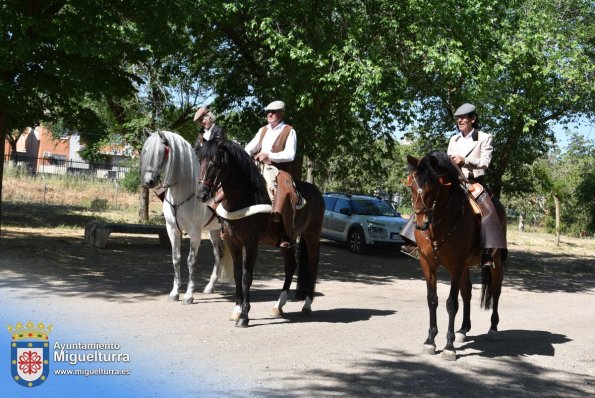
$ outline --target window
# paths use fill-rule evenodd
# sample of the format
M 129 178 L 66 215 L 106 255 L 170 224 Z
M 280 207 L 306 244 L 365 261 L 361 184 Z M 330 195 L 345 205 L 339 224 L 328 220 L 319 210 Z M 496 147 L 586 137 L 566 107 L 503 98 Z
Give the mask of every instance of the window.
M 327 210 L 332 210 L 334 207 L 335 202 L 336 204 L 337 198 L 335 197 L 324 196 L 325 208 Z
M 340 212 L 341 209 L 346 208 L 351 209 L 349 201 L 345 199 L 338 198 L 333 209 L 333 211 L 338 212 Z

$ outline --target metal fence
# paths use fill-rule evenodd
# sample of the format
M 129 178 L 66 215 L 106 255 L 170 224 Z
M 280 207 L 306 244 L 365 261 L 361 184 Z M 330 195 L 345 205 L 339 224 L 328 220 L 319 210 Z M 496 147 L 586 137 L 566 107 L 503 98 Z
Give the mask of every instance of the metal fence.
M 45 157 L 41 158 L 22 155 L 23 154 L 14 154 L 9 155 L 5 155 L 4 162 L 5 166 L 10 165 L 17 168 L 23 173 L 31 175 L 45 174 L 52 175 L 74 175 L 95 178 L 120 180 L 130 171 L 129 167 L 105 163 L 89 163 L 82 161 L 71 161 L 59 156 Z

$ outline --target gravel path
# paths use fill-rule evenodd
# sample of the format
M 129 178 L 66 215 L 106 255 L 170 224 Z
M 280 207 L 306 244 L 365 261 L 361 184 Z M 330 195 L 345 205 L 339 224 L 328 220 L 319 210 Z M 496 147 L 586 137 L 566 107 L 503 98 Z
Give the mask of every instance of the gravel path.
M 0 296 L 3 302 L 3 323 L 41 319 L 54 325 L 54 341 L 113 341 L 131 354 L 131 377 L 88 377 L 82 381 L 82 389 L 103 383 L 116 383 L 122 396 L 172 396 L 179 393 L 194 396 L 425 396 L 537 397 L 550 396 L 582 397 L 595 395 L 595 279 L 592 266 L 583 273 L 568 273 L 558 269 L 508 270 L 501 299 L 499 335 L 496 341 L 486 338 L 491 313 L 479 309 L 479 271 L 473 272 L 472 329 L 466 342 L 457 344 L 457 362 L 420 353 L 429 328 L 425 286 L 417 263 L 395 252 L 374 252 L 366 256 L 355 256 L 337 244 L 322 243 L 318 289 L 311 317 L 300 315 L 301 303 L 288 302 L 284 318 L 274 318 L 270 313 L 282 283 L 280 258 L 274 248 L 261 247 L 253 288 L 250 328 L 240 329 L 227 319 L 233 307 L 233 288 L 222 284 L 213 295 L 195 293 L 194 305 L 166 302 L 173 275 L 167 247 L 158 247 L 156 239 L 141 237 L 111 239 L 105 251 L 82 245 L 79 231 L 34 235 L 15 228 L 5 231 L 0 245 Z M 442 272 L 438 290 L 439 297 L 437 346 L 440 350 L 445 344 L 447 276 Z M 200 250 L 199 290 L 204 288 L 211 269 L 210 243 L 204 240 Z M 514 248 L 510 258 L 516 263 L 534 255 Z M 70 381 L 59 380 L 66 389 Z M 577 259 L 589 263 L 592 258 Z M 455 326 L 460 326 L 460 312 Z

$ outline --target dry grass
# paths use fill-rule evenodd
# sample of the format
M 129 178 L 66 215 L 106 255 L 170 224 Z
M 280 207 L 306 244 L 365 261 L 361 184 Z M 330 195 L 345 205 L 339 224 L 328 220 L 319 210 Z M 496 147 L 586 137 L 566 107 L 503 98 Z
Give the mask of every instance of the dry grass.
M 40 219 L 44 217 L 50 219 L 68 215 L 71 219 L 100 219 L 118 222 L 138 223 L 139 203 L 139 194 L 126 192 L 113 181 L 70 177 L 38 177 L 5 175 L 3 182 L 3 224 L 20 224 L 19 219 L 27 220 L 32 225 L 42 225 Z M 150 219 L 161 224 L 161 202 L 152 192 L 149 196 Z M 65 217 L 64 223 L 50 222 L 42 224 L 49 226 L 68 225 L 69 218 Z
M 68 229 L 84 227 L 89 221 L 98 220 L 114 222 L 138 223 L 139 193 L 126 193 L 109 180 L 89 180 L 71 177 L 63 178 L 34 178 L 27 176 L 13 176 L 9 174 L 4 177 L 3 192 L 2 225 L 25 228 L 63 228 Z M 556 246 L 554 235 L 540 231 L 518 232 L 515 225 L 509 225 L 508 240 L 512 263 L 533 264 L 532 257 L 536 259 L 543 256 L 560 258 L 572 257 L 584 266 L 595 262 L 595 238 L 575 238 L 567 236 L 561 236 L 560 246 Z M 161 208 L 161 203 L 155 195 L 150 193 L 150 222 L 164 224 Z M 521 261 L 518 256 L 523 252 L 524 257 Z
M 583 256 L 592 256 L 595 260 L 595 239 L 591 238 L 579 238 L 561 235 L 560 244 L 556 245 L 555 235 L 550 233 L 540 232 L 519 232 L 515 230 L 509 230 L 507 237 L 509 248 L 513 250 L 516 248 L 523 248 L 523 250 L 537 252 L 547 252 L 555 254 L 562 253 Z

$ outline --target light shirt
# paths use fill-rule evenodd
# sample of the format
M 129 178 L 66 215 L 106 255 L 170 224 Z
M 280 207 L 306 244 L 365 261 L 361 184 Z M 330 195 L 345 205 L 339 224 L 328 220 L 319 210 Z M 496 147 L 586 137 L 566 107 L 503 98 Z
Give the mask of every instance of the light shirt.
M 254 155 L 260 152 L 268 154 L 270 161 L 278 163 L 289 162 L 293 161 L 295 157 L 297 146 L 297 137 L 294 129 L 291 130 L 288 136 L 284 150 L 276 153 L 272 153 L 272 147 L 286 125 L 283 121 L 274 128 L 272 128 L 270 124 L 267 125 L 267 129 L 262 144 L 262 148 L 259 148 L 260 133 L 261 129 L 259 129 L 255 136 L 245 147 L 246 152 L 250 155 Z
M 203 139 L 208 142 L 211 136 L 212 129 L 214 125 L 213 123 L 211 126 L 211 128 L 207 129 L 209 130 L 205 129 L 203 135 Z

